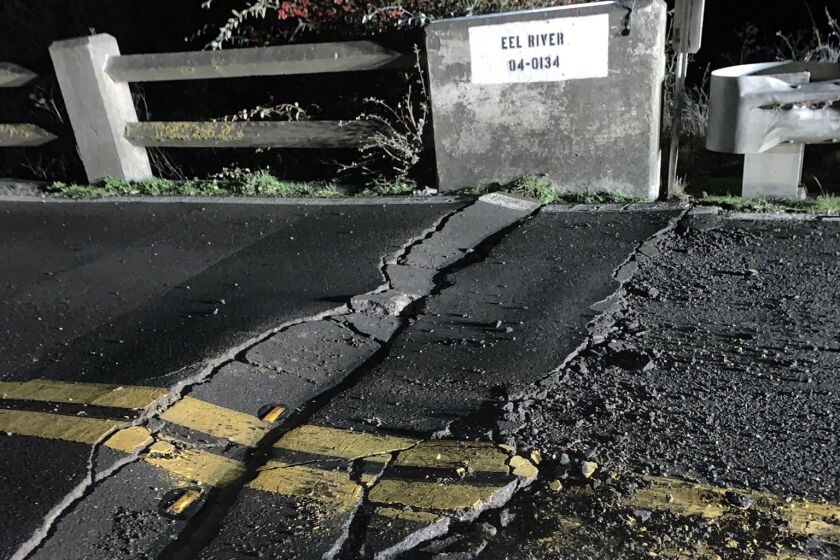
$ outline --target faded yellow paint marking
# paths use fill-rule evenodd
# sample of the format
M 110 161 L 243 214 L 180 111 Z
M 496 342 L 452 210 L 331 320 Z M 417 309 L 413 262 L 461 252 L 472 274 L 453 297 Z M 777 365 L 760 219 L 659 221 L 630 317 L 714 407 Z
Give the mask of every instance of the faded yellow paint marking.
M 501 488 L 489 486 L 477 486 L 459 483 L 449 484 L 421 481 L 408 481 L 387 479 L 381 481 L 370 490 L 369 497 L 370 501 L 374 503 L 390 505 L 398 504 L 415 508 L 458 511 L 477 508 L 491 500 L 493 496 Z
M 72 442 L 92 445 L 98 442 L 110 432 L 124 423 L 123 421 L 59 415 L 33 411 L 9 410 L 0 410 L 0 431 L 11 434 Z M 151 434 L 143 427 L 128 427 L 116 431 L 104 441 L 104 445 L 114 450 L 130 453 L 151 442 Z
M 667 510 L 680 515 L 699 515 L 710 519 L 719 518 L 730 509 L 723 501 L 724 491 L 718 488 L 701 486 L 682 481 L 662 478 L 646 477 L 652 486 L 637 491 L 629 500 L 633 507 L 642 509 Z
M 135 410 L 144 409 L 166 394 L 166 390 L 161 388 L 140 386 L 127 386 L 91 383 L 77 383 L 46 380 L 41 379 L 22 382 L 0 382 L 0 397 L 10 399 L 43 402 L 70 403 L 97 406 L 123 408 Z
M 443 516 L 431 513 L 386 507 L 375 508 L 374 513 L 382 517 L 398 519 L 406 521 L 431 524 L 436 523 L 444 519 Z
M 40 412 L 13 410 L 0 410 L 0 431 L 26 436 L 88 444 L 94 444 L 104 437 L 109 431 L 125 423 L 119 420 L 107 420 L 73 416 L 64 416 Z
M 777 515 L 788 522 L 788 530 L 795 534 L 815 537 L 827 543 L 840 544 L 840 505 L 828 503 L 816 503 L 801 499 L 793 500 L 786 500 L 769 493 L 738 489 L 727 489 L 679 480 L 648 476 L 644 478 L 650 483 L 650 487 L 637 491 L 627 502 L 629 506 L 645 509 L 665 510 L 682 515 L 699 515 L 711 520 L 726 515 L 737 514 L 738 510 L 727 503 L 725 497 L 726 492 L 731 490 L 747 497 L 753 502 L 751 508 L 769 515 Z
M 117 431 L 104 442 L 104 445 L 114 450 L 131 453 L 140 448 L 149 445 L 152 441 L 152 436 L 149 431 L 145 428 L 137 426 L 131 426 Z
M 188 490 L 171 505 L 167 509 L 168 512 L 175 515 L 178 515 L 182 513 L 201 496 L 200 492 L 193 490 Z
M 261 468 L 257 476 L 246 486 L 250 488 L 288 496 L 308 498 L 314 500 L 331 503 L 341 510 L 351 509 L 362 497 L 362 487 L 351 479 L 349 473 L 341 469 L 332 470 L 320 469 L 307 466 L 292 466 L 276 461 L 269 461 L 265 466 Z
M 235 481 L 244 474 L 244 465 L 238 461 L 197 449 L 183 449 L 167 455 L 151 454 L 144 457 L 145 462 L 165 470 L 169 473 L 181 479 L 201 485 L 223 487 Z
M 189 397 L 184 397 L 160 414 L 160 418 L 165 421 L 249 447 L 257 444 L 260 440 L 271 428 L 271 424 L 251 415 L 232 410 Z
M 813 557 L 802 555 L 794 552 L 784 551 L 772 553 L 765 553 L 761 556 L 762 560 L 813 560 Z
M 294 429 L 287 433 L 276 443 L 274 447 L 295 451 L 346 459 L 354 459 L 386 454 L 406 449 L 416 444 L 418 440 L 372 434 L 311 425 L 305 425 Z
M 494 444 L 488 443 L 440 440 L 423 442 L 410 449 L 399 453 L 394 464 L 398 467 L 407 467 L 449 469 L 455 470 L 460 467 L 477 472 L 491 472 L 508 474 L 510 470 L 507 464 L 508 456 Z

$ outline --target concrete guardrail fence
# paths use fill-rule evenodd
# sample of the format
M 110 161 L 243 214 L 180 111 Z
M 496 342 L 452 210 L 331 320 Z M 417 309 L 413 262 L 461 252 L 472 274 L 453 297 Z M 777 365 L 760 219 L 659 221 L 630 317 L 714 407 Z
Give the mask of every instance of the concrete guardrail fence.
M 413 61 L 411 57 L 367 41 L 278 46 L 258 48 L 151 54 L 121 55 L 115 38 L 106 34 L 55 42 L 49 49 L 89 182 L 95 182 L 110 176 L 133 181 L 153 177 L 146 147 L 269 147 L 292 148 L 351 148 L 360 146 L 375 129 L 373 123 L 362 121 L 216 122 L 139 122 L 129 88 L 129 82 L 167 81 L 360 71 L 410 67 Z
M 0 123 L 0 147 L 34 147 L 42 145 L 54 140 L 56 136 L 34 124 L 26 123 Z M 15 88 L 23 86 L 32 80 L 38 75 L 26 69 L 11 63 L 0 63 L 0 88 Z

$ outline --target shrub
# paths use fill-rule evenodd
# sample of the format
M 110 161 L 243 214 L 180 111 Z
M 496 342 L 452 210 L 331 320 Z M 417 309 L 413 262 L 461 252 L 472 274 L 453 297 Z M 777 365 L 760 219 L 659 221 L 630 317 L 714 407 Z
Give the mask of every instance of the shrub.
M 291 40 L 303 32 L 328 33 L 334 36 L 355 36 L 378 32 L 388 29 L 420 26 L 433 19 L 473 15 L 581 3 L 587 0 L 456 0 L 404 0 L 398 3 L 380 0 L 370 0 L 363 2 L 352 0 L 251 0 L 240 9 L 233 9 L 231 17 L 220 27 L 207 46 L 216 49 L 221 48 L 227 43 L 256 46 L 270 44 L 278 40 Z M 210 8 L 215 0 L 205 0 L 201 5 Z

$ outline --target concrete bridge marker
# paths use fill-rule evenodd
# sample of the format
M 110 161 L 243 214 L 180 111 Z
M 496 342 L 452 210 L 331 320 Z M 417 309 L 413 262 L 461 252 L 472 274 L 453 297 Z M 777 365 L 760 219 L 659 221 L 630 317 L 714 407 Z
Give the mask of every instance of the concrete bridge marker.
M 579 192 L 610 191 L 652 200 L 659 195 L 661 89 L 664 73 L 666 6 L 661 0 L 639 0 L 632 9 L 617 1 L 438 21 L 428 26 L 426 35 L 438 179 L 442 191 L 481 185 L 504 183 L 529 175 L 548 174 L 557 190 Z

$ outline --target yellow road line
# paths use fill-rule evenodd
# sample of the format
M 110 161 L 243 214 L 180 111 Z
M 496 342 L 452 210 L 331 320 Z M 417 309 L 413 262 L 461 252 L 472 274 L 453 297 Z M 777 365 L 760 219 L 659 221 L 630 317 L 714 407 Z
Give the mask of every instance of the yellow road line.
M 371 488 L 370 496 L 373 503 L 437 510 L 460 510 L 472 508 L 490 500 L 501 487 L 470 485 L 468 475 L 472 472 L 507 473 L 527 478 L 535 477 L 538 471 L 529 461 L 517 456 L 511 456 L 492 444 L 472 442 L 436 441 L 419 443 L 415 440 L 314 426 L 303 426 L 289 432 L 276 444 L 277 448 L 310 453 L 345 460 L 368 458 L 372 461 L 384 462 L 396 451 L 395 466 L 425 469 L 445 469 L 468 478 L 445 484 L 426 480 L 414 481 L 383 479 Z M 330 470 L 308 466 L 292 466 L 274 460 L 249 484 L 250 488 L 292 496 L 303 496 L 349 508 L 358 501 L 362 487 L 343 470 Z M 625 500 L 624 506 L 715 519 L 740 513 L 725 500 L 727 489 L 659 477 L 646 477 L 649 485 Z M 0 409 L 0 432 L 93 445 L 122 424 L 122 420 L 63 415 L 32 411 Z M 161 419 L 251 447 L 271 428 L 271 424 L 249 415 L 186 397 L 161 414 Z M 784 520 L 791 534 L 813 536 L 827 543 L 840 544 L 840 505 L 802 500 L 785 500 L 768 493 L 733 489 L 753 501 L 750 508 Z M 245 471 L 241 462 L 196 449 L 179 449 L 177 444 L 157 440 L 143 460 L 180 479 L 210 486 L 224 486 L 238 479 Z M 63 393 L 55 382 L 42 383 L 3 383 L 4 395 L 16 398 L 26 396 L 32 388 L 44 387 L 43 400 L 69 402 L 108 403 L 103 406 L 138 407 L 159 395 L 149 388 L 120 388 L 116 386 L 67 384 Z M 129 454 L 153 442 L 151 434 L 144 427 L 129 427 L 115 431 L 103 444 L 109 448 Z M 376 477 L 371 473 L 364 482 L 371 482 Z
M 204 451 L 195 449 L 176 449 L 167 454 L 151 453 L 143 458 L 145 462 L 165 470 L 170 474 L 183 480 L 206 486 L 223 487 L 233 483 L 243 475 L 245 470 L 242 462 Z
M 391 479 L 383 479 L 370 490 L 369 497 L 372 503 L 387 505 L 402 505 L 424 509 L 461 511 L 477 508 L 489 502 L 492 498 L 501 488 L 497 486 L 478 486 L 456 482 L 448 484 L 423 481 L 410 481 Z
M 113 385 L 109 384 L 64 382 L 39 379 L 22 382 L 0 382 L 0 398 L 44 402 L 69 403 L 97 406 L 123 408 L 137 410 L 143 409 L 167 393 L 165 389 L 154 387 Z
M 305 466 L 291 466 L 271 460 L 247 486 L 259 490 L 290 496 L 298 496 L 331 503 L 342 509 L 352 507 L 360 498 L 363 488 L 344 470 L 328 470 Z M 180 450 L 172 444 L 157 441 L 143 460 L 183 480 L 210 486 L 225 486 L 237 480 L 245 471 L 241 462 L 204 451 L 193 449 Z M 26 411 L 0 410 L 0 431 L 45 438 L 93 444 L 122 422 Z M 438 509 L 460 509 L 472 506 L 490 497 L 496 488 L 453 484 L 445 486 L 422 482 L 383 481 L 373 489 L 380 502 Z M 131 452 L 141 445 L 148 444 L 151 436 L 144 428 L 132 427 L 117 432 L 106 441 L 107 446 L 120 451 Z
M 246 486 L 250 488 L 290 496 L 304 497 L 323 502 L 327 502 L 342 510 L 348 509 L 354 506 L 362 496 L 362 486 L 352 480 L 348 472 L 343 469 L 326 470 L 302 465 L 292 466 L 276 461 L 269 461 L 259 472 L 257 476 Z
M 665 510 L 682 515 L 699 515 L 709 519 L 714 519 L 733 514 L 738 511 L 726 502 L 725 494 L 731 489 L 722 488 L 679 480 L 649 476 L 644 478 L 650 483 L 650 487 L 639 490 L 627 500 L 630 506 L 645 509 Z M 801 499 L 793 500 L 786 500 L 769 493 L 737 489 L 730 490 L 749 498 L 752 502 L 751 508 L 770 515 L 776 515 L 788 522 L 788 530 L 796 534 L 815 537 L 827 543 L 840 544 L 840 505 L 825 503 L 816 503 Z
M 0 409 L 0 431 L 21 435 L 88 444 L 93 444 L 100 440 L 107 432 L 124 423 L 119 420 L 106 420 L 72 416 L 63 416 L 39 412 Z
M 159 415 L 162 420 L 246 446 L 255 446 L 272 427 L 271 423 L 261 420 L 255 416 L 239 412 L 190 397 L 184 397 Z
M 442 515 L 432 513 L 386 507 L 378 507 L 373 511 L 377 515 L 383 517 L 413 522 L 432 524 L 436 523 L 445 519 Z
M 151 443 L 153 439 L 149 431 L 145 428 L 137 426 L 133 426 L 121 429 L 108 438 L 104 443 L 109 448 L 127 453 L 131 453 L 138 449 Z
M 139 410 L 147 407 L 168 392 L 164 388 L 83 383 L 73 383 L 45 380 L 34 380 L 23 382 L 0 382 L 0 394 L 3 398 L 44 402 L 68 403 Z M 187 396 L 179 400 L 161 414 L 160 418 L 171 423 L 247 446 L 255 446 L 271 427 L 271 422 L 261 420 L 255 416 L 228 409 Z
M 385 454 L 406 449 L 416 444 L 418 440 L 387 436 L 309 425 L 304 425 L 288 432 L 275 444 L 276 448 L 346 459 L 362 458 Z
M 436 440 L 421 443 L 414 447 L 402 452 L 397 456 L 394 465 L 398 467 L 405 467 L 428 468 L 456 470 L 460 468 L 476 472 L 509 473 L 511 468 L 507 465 L 508 455 L 500 450 L 495 444 L 479 442 Z

